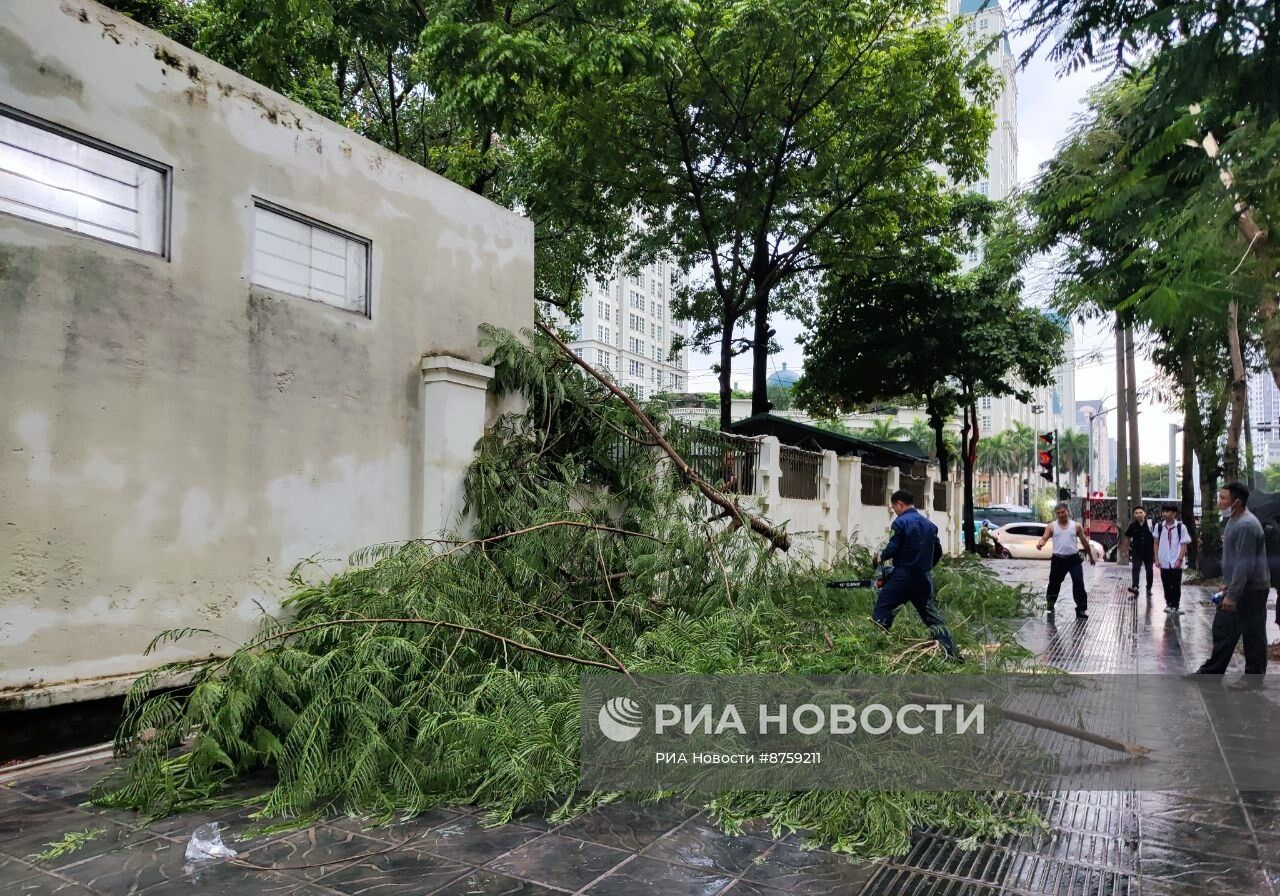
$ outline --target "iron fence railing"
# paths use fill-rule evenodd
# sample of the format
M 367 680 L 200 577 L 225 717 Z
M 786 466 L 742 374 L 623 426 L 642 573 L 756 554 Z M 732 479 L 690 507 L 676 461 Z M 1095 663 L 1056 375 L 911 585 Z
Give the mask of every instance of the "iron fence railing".
M 779 484 L 780 497 L 804 500 L 819 500 L 822 496 L 823 454 L 787 446 L 780 446 L 781 478 Z
M 861 468 L 861 486 L 860 503 L 864 506 L 886 506 L 888 498 L 887 494 L 889 477 L 889 470 L 863 464 Z
M 672 445 L 684 458 L 698 475 L 713 485 L 727 492 L 743 495 L 753 495 L 755 491 L 755 476 L 759 461 L 759 441 L 674 421 L 670 426 L 667 436 Z
M 912 494 L 916 506 L 923 510 L 928 481 L 925 477 L 906 474 L 900 474 L 899 488 Z

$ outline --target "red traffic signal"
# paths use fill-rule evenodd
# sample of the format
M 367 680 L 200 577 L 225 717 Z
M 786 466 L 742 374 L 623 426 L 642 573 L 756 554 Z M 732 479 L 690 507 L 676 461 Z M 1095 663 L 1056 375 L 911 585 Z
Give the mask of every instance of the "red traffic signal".
M 1038 463 L 1040 476 L 1050 482 L 1054 481 L 1054 453 L 1052 449 L 1053 441 L 1053 433 L 1040 435 L 1041 448 L 1038 452 Z

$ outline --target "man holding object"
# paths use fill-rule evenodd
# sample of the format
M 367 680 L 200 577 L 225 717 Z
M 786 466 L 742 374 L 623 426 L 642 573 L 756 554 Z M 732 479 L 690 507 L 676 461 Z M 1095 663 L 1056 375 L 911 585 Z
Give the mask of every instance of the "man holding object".
M 1224 674 L 1238 644 L 1243 639 L 1246 681 L 1259 685 L 1267 667 L 1266 620 L 1266 603 L 1270 587 L 1270 577 L 1265 551 L 1265 537 L 1260 521 L 1247 507 L 1250 492 L 1246 485 L 1233 481 L 1219 490 L 1218 501 L 1221 510 L 1230 514 L 1223 531 L 1223 596 L 1214 618 L 1212 628 L 1213 645 L 1211 655 L 1198 670 L 1198 674 Z M 1259 676 L 1251 682 L 1247 676 Z

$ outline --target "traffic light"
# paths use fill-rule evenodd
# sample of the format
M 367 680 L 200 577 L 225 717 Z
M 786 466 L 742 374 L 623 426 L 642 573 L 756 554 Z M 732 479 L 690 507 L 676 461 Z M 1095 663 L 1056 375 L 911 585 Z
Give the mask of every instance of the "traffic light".
M 1055 453 L 1055 436 L 1053 432 L 1039 434 L 1038 440 L 1039 446 L 1038 457 L 1040 476 L 1050 482 L 1054 481 Z

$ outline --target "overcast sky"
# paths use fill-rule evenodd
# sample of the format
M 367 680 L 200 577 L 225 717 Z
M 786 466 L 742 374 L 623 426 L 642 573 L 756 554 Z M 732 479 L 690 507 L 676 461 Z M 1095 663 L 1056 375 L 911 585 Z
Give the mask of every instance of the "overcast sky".
M 1051 158 L 1059 141 L 1067 134 L 1073 118 L 1082 111 L 1087 91 L 1101 80 L 1102 75 L 1089 69 L 1060 78 L 1054 65 L 1039 57 L 1018 73 L 1018 96 L 1019 180 L 1024 184 L 1031 180 L 1044 162 Z M 1107 407 L 1115 408 L 1114 334 L 1106 328 L 1076 324 L 1076 395 L 1078 400 L 1108 398 Z M 1168 426 L 1181 420 L 1160 402 L 1140 393 L 1140 448 L 1143 462 L 1168 463 Z M 803 356 L 796 339 L 801 327 L 794 321 L 782 320 L 775 324 L 782 350 L 771 358 L 774 368 L 803 369 Z M 691 390 L 713 391 L 718 387 L 711 369 L 712 356 L 693 353 L 690 357 Z M 1154 368 L 1140 349 L 1137 366 L 1140 389 L 1153 391 Z M 740 356 L 735 365 L 733 378 L 742 388 L 750 387 L 749 358 Z M 1108 417 L 1109 434 L 1115 437 L 1116 423 L 1114 412 Z M 1026 41 L 1013 40 L 1015 52 L 1020 52 Z

